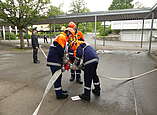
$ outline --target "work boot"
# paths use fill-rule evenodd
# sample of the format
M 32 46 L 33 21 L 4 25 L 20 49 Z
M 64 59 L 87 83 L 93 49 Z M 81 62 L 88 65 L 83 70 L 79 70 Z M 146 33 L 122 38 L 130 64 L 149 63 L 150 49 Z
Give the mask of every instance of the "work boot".
M 36 61 L 34 61 L 34 63 L 39 64 L 41 62 L 38 60 Z
M 82 79 L 76 79 L 76 83 L 82 84 L 84 83 L 80 80 Z
M 62 94 L 64 93 L 61 94 L 56 96 L 56 98 L 60 100 L 61 99 L 66 99 L 68 96 L 68 94 Z
M 62 90 L 62 94 L 63 92 L 64 94 L 69 92 L 65 90 Z
M 79 95 L 79 96 L 81 99 L 89 102 L 90 100 L 90 96 L 89 95 L 85 95 L 84 93 L 82 94 Z
M 92 90 L 92 93 L 97 96 L 100 96 L 100 89 L 96 89 L 96 88 Z

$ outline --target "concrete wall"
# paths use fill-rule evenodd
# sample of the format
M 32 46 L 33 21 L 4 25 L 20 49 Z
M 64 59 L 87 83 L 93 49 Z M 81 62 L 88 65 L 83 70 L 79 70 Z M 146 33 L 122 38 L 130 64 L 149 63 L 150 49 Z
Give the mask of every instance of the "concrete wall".
M 121 30 L 120 33 L 120 41 L 141 41 L 141 37 L 142 33 L 141 35 L 141 30 Z M 144 30 L 143 35 L 143 41 L 149 41 L 150 37 L 150 30 Z M 157 30 L 153 30 L 153 36 L 157 37 Z M 153 42 L 155 39 L 156 38 L 152 38 Z
M 141 20 L 128 20 L 126 21 L 112 21 L 111 24 L 111 29 L 116 30 L 130 30 L 137 29 L 135 30 L 142 29 L 142 27 L 143 21 Z M 150 29 L 151 27 L 151 20 L 149 19 L 150 20 L 145 20 L 144 23 L 144 29 Z M 154 20 L 153 29 L 157 29 L 157 20 L 156 19 Z

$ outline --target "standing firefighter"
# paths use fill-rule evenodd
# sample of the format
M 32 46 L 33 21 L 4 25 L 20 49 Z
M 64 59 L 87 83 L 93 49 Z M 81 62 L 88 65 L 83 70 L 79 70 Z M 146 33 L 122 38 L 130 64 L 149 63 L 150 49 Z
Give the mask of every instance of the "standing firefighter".
M 50 46 L 47 60 L 47 65 L 51 67 L 50 68 L 52 73 L 52 76 L 57 70 L 61 69 L 63 65 L 63 60 L 64 62 L 63 58 L 65 53 L 66 45 L 67 41 L 69 38 L 74 36 L 74 30 L 70 28 L 67 29 L 55 38 L 55 39 L 52 45 Z M 62 73 L 55 82 L 54 85 L 55 92 L 56 94 L 56 98 L 59 99 L 64 99 L 68 97 L 67 91 L 63 91 L 62 88 L 61 83 L 62 77 Z
M 81 80 L 81 75 L 80 77 L 81 71 L 80 69 L 76 70 L 71 69 L 71 76 L 70 81 L 74 81 L 76 75 L 76 83 L 83 84 L 83 82 Z M 73 49 L 73 47 L 69 46 L 68 51 L 70 62 L 73 63 L 75 59 L 76 54 Z
M 76 24 L 73 22 L 69 22 L 68 26 L 69 28 L 73 28 L 75 31 L 75 36 L 74 40 L 77 41 L 77 40 L 84 41 L 84 38 L 83 33 L 76 28 Z M 80 84 L 84 84 L 83 83 L 81 80 L 81 70 L 77 69 L 79 70 L 75 70 L 71 69 L 71 76 L 70 81 L 74 81 L 76 76 L 76 82 Z M 69 48 L 69 57 L 72 57 L 70 58 L 72 62 L 74 61 L 75 57 L 73 50 Z
M 38 41 L 38 36 L 36 35 L 37 31 L 35 27 L 32 32 L 31 40 L 32 44 L 33 52 L 33 62 L 36 63 L 40 63 L 39 59 L 38 61 L 38 55 L 37 57 L 38 53 L 39 44 Z
M 90 46 L 85 43 L 86 42 L 80 41 L 75 42 L 77 43 L 71 43 L 71 45 L 75 45 L 75 49 L 73 50 L 76 50 L 76 57 L 74 63 L 72 67 L 74 70 L 81 65 L 84 65 L 82 66 L 84 69 L 83 68 L 84 72 L 84 93 L 79 95 L 80 98 L 87 101 L 90 101 L 90 96 L 91 88 L 92 80 L 95 88 L 91 91 L 97 96 L 100 96 L 100 84 L 99 79 L 97 75 L 97 71 L 96 73 L 98 62 L 99 60 L 95 50 Z M 83 60 L 83 64 L 80 64 L 80 61 Z

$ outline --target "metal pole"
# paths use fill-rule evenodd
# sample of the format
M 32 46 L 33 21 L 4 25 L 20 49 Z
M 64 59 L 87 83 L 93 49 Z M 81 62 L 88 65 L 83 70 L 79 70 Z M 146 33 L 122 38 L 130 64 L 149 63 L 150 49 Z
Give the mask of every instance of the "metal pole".
M 105 38 L 103 38 L 103 46 L 105 46 Z M 105 27 L 105 20 L 104 23 L 104 33 L 106 28 Z
M 52 43 L 52 24 L 49 23 L 50 27 L 50 43 Z
M 18 33 L 17 26 L 15 26 L 15 33 L 17 36 Z
M 6 39 L 5 34 L 5 27 L 3 25 L 3 39 L 5 40 Z
M 9 28 L 10 34 L 12 31 L 12 29 L 10 25 Z
M 149 50 L 148 54 L 150 54 L 151 50 L 152 37 L 153 26 L 154 20 L 154 12 L 152 12 L 152 19 L 151 26 L 150 39 L 149 46 Z
M 54 33 L 56 37 L 55 30 L 56 32 L 55 24 L 54 22 Z
M 95 50 L 96 48 L 96 30 L 97 32 L 96 28 L 97 20 L 97 16 L 95 16 Z
M 143 45 L 143 37 L 144 25 L 144 18 L 143 20 L 142 27 L 141 40 L 141 49 Z

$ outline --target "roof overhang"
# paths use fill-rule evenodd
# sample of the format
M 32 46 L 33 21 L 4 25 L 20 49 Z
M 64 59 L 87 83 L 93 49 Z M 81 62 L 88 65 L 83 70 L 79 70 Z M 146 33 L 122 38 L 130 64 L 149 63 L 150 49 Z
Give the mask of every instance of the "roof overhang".
M 156 4 L 151 8 L 135 9 L 116 10 L 107 11 L 91 12 L 85 13 L 71 14 L 67 14 L 56 16 L 52 16 L 47 19 L 41 21 L 37 23 L 40 24 L 62 24 L 67 23 L 71 21 L 73 21 L 77 23 L 80 22 L 94 22 L 95 20 L 95 16 L 98 22 L 99 21 L 111 21 L 128 20 L 134 20 L 147 19 L 151 19 L 151 13 L 154 12 L 154 18 L 157 18 L 157 4 Z

